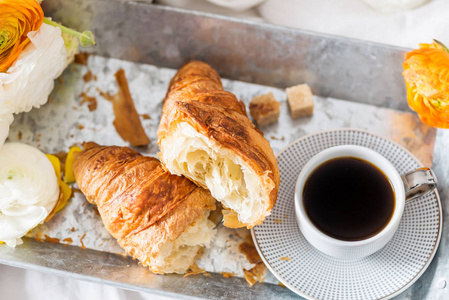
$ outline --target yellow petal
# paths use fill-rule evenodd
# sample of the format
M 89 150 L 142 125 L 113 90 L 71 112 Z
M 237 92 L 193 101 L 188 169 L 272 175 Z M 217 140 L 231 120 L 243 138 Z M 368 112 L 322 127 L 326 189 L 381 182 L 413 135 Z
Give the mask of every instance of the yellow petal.
M 68 199 L 70 199 L 72 192 L 71 188 L 63 181 L 61 179 L 61 166 L 59 158 L 55 156 L 50 154 L 46 154 L 47 157 L 54 167 L 55 173 L 58 179 L 58 184 L 60 188 L 60 195 L 57 203 L 55 207 L 46 219 L 46 221 L 48 221 L 53 217 L 55 213 L 61 210 L 67 203 Z
M 72 195 L 72 191 L 70 187 L 64 182 L 61 182 L 61 186 L 60 186 L 62 194 L 62 196 L 56 207 L 56 212 L 60 211 L 66 205 L 68 200 L 71 196 Z
M 56 176 L 58 179 L 58 185 L 61 186 L 60 181 L 61 183 L 61 167 L 59 159 L 55 156 L 50 154 L 46 154 L 47 157 L 53 166 L 55 171 Z
M 82 150 L 80 147 L 74 146 L 75 147 L 71 147 L 67 155 L 65 163 L 65 171 L 64 182 L 67 183 L 74 183 L 76 180 L 74 176 L 73 169 L 73 165 L 75 157 L 74 153 L 82 152 Z

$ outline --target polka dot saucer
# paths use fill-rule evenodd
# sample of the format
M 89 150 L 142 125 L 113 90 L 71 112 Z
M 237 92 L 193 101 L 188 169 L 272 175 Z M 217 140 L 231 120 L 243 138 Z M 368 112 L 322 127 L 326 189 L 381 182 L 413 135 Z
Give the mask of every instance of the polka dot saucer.
M 333 258 L 322 253 L 309 244 L 300 231 L 296 219 L 294 205 L 294 195 L 297 178 L 302 168 L 308 160 L 321 151 L 334 146 L 349 144 L 367 147 L 383 155 L 394 165 L 400 174 L 422 166 L 414 156 L 400 145 L 365 131 L 350 129 L 343 129 L 316 133 L 304 137 L 294 142 L 280 153 L 277 158 L 281 176 L 281 182 L 277 202 L 270 216 L 260 225 L 252 229 L 252 236 L 258 251 L 268 268 L 283 284 L 296 293 L 308 299 L 388 299 L 398 295 L 410 286 L 424 273 L 434 256 L 440 240 L 442 227 L 442 211 L 438 191 L 407 203 L 399 228 L 390 242 L 378 252 L 361 260 L 347 261 Z

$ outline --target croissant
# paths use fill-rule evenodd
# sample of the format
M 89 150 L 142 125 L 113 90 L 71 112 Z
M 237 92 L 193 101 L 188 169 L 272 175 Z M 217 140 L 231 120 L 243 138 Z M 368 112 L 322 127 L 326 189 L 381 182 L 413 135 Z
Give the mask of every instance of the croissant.
M 270 213 L 276 201 L 280 179 L 279 171 L 274 154 L 269 143 L 248 118 L 244 104 L 231 93 L 223 90 L 219 75 L 206 63 L 193 61 L 181 68 L 171 81 L 164 102 L 161 120 L 158 130 L 159 157 L 166 168 L 173 174 L 184 175 L 202 187 L 209 189 L 213 197 L 222 203 L 225 208 L 223 212 L 225 226 L 235 228 L 245 226 L 249 228 L 261 223 Z
M 208 191 L 197 186 L 186 178 L 169 174 L 156 158 L 142 156 L 137 152 L 126 147 L 108 146 L 100 146 L 94 143 L 84 143 L 84 151 L 76 156 L 74 163 L 74 174 L 78 185 L 88 201 L 97 205 L 99 213 L 106 228 L 124 250 L 156 273 L 185 273 L 195 261 L 197 253 L 204 246 L 208 246 L 215 234 L 214 223 L 208 219 L 209 213 L 215 209 L 214 200 Z

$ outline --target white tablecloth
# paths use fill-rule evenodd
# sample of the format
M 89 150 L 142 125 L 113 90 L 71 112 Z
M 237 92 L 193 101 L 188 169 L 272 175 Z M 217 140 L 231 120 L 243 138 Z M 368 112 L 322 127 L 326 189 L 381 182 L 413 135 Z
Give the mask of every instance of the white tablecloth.
M 212 5 L 204 0 L 161 0 L 161 2 L 182 7 L 256 20 L 263 20 L 277 24 L 319 32 L 378 42 L 412 48 L 416 48 L 419 43 L 430 43 L 433 37 L 449 45 L 449 0 L 433 0 L 428 4 L 416 9 L 389 14 L 379 13 L 360 0 L 267 0 L 208 0 L 234 9 L 229 9 Z M 111 287 L 57 276 L 0 265 L 0 299 L 11 300 L 19 299 L 48 300 L 103 299 L 114 300 L 169 299 L 163 297 L 128 291 Z M 244 7 L 243 2 L 253 4 L 263 2 L 257 6 L 243 11 Z

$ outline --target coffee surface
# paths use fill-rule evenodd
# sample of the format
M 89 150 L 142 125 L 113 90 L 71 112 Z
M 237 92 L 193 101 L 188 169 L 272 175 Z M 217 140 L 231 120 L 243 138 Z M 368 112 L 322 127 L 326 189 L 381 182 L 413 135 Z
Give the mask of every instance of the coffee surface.
M 303 200 L 306 213 L 314 225 L 325 234 L 334 238 L 347 241 L 356 241 L 369 238 L 380 232 L 389 222 L 393 214 L 395 203 L 394 191 L 387 177 L 375 166 L 370 163 L 360 159 L 351 157 L 342 157 L 330 160 L 317 167 L 309 176 L 305 184 L 303 192 Z

